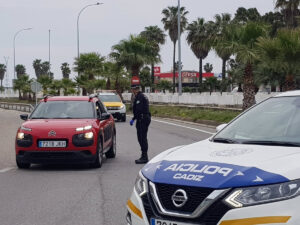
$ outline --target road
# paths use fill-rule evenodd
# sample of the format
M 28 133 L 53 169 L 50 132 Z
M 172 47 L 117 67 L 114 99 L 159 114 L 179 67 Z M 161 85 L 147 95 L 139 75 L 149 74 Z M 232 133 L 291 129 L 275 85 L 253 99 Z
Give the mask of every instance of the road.
M 7 111 L 0 109 L 0 142 L 1 146 L 0 163 L 0 225 L 116 225 L 125 224 L 126 202 L 131 193 L 136 176 L 142 165 L 134 165 L 134 160 L 140 156 L 136 135 L 136 130 L 127 123 L 117 122 L 117 158 L 106 160 L 101 169 L 91 169 L 86 166 L 45 166 L 35 165 L 28 170 L 20 170 L 16 168 L 14 152 L 14 140 L 17 128 L 23 123 L 19 118 L 20 112 L 12 111 Z M 177 122 L 162 121 L 154 119 L 150 125 L 149 134 L 149 154 L 150 158 L 169 148 L 180 145 L 184 145 L 208 138 L 215 129 Z

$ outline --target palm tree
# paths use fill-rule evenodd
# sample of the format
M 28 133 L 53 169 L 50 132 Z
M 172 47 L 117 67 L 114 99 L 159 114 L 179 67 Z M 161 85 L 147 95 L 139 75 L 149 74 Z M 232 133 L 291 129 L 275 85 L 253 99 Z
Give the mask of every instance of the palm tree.
M 41 59 L 35 59 L 33 62 L 33 68 L 34 68 L 37 79 L 42 75 L 42 71 L 41 67 L 43 66 L 41 66 L 42 62 Z
M 161 20 L 164 25 L 164 29 L 169 33 L 170 38 L 173 43 L 174 47 L 173 52 L 173 93 L 175 93 L 175 63 L 176 47 L 176 43 L 178 39 L 178 7 L 177 7 L 170 6 L 165 9 L 163 9 L 162 13 L 164 17 L 163 18 L 162 20 Z M 188 23 L 186 16 L 189 12 L 185 10 L 185 7 L 181 7 L 180 10 L 181 19 L 180 24 L 181 26 L 180 35 L 183 33 Z
M 27 93 L 30 93 L 31 91 L 30 85 L 32 81 L 33 80 L 29 79 L 29 76 L 24 74 L 25 75 L 20 76 L 19 78 L 14 80 L 13 86 L 14 90 L 18 90 L 19 94 L 19 98 L 21 101 L 22 97 L 22 92 L 23 94 L 23 99 L 27 99 Z
M 16 69 L 17 78 L 18 78 L 26 74 L 26 69 L 24 65 L 18 64 L 17 66 L 16 64 L 15 71 Z
M 69 65 L 66 61 L 65 63 L 62 63 L 61 67 L 60 67 L 62 72 L 63 78 L 69 79 L 69 76 L 71 72 Z
M 141 37 L 145 38 L 151 45 L 153 49 L 153 53 L 154 57 L 159 57 L 160 48 L 160 44 L 161 45 L 165 44 L 165 40 L 166 36 L 162 30 L 157 26 L 149 26 L 144 28 L 146 29 L 140 33 Z M 154 84 L 154 62 L 152 62 L 151 65 L 151 79 L 152 87 Z
M 202 91 L 203 74 L 202 69 L 202 62 L 207 56 L 211 48 L 212 44 L 212 37 L 213 33 L 211 32 L 215 29 L 212 29 L 212 23 L 205 23 L 205 20 L 202 18 L 198 18 L 197 20 L 188 25 L 187 29 L 188 33 L 187 37 L 187 41 L 196 57 L 199 59 L 199 75 L 200 73 L 199 81 L 200 91 Z
M 131 72 L 132 76 L 139 76 L 140 69 L 145 65 L 148 64 L 154 63 L 159 61 L 159 59 L 158 58 L 153 56 L 152 51 L 152 47 L 147 40 L 146 41 L 143 37 L 139 36 L 130 35 L 129 39 L 127 40 L 123 40 L 118 44 L 113 46 L 112 49 L 113 50 L 110 54 L 110 57 L 120 66 L 124 66 L 127 70 Z
M 2 91 L 3 87 L 3 83 L 2 85 L 4 77 L 4 76 L 6 72 L 6 65 L 2 64 L 0 64 L 0 76 L 1 86 L 0 86 Z
M 295 30 L 285 29 L 284 30 L 280 30 L 275 38 L 260 38 L 258 44 L 259 49 L 258 54 L 261 63 L 264 68 L 271 68 L 274 74 L 281 74 L 284 76 L 278 77 L 277 78 L 279 82 L 283 77 L 284 83 L 283 90 L 286 91 L 295 89 L 296 75 L 300 73 L 300 67 L 299 63 L 300 59 L 300 29 Z
M 48 88 L 50 88 L 52 84 L 53 80 L 46 74 L 47 75 L 40 75 L 38 79 L 36 80 L 42 85 L 43 91 L 43 95 L 49 94 L 48 93 Z
M 233 36 L 231 40 L 223 43 L 224 48 L 227 48 L 235 53 L 237 61 L 245 66 L 243 78 L 244 82 L 243 93 L 244 97 L 243 102 L 243 108 L 244 110 L 250 107 L 255 104 L 255 92 L 254 75 L 253 71 L 257 60 L 257 45 L 259 38 L 267 36 L 268 32 L 266 26 L 253 22 L 249 22 L 242 26 L 236 26 L 236 28 L 231 30 Z
M 300 14 L 299 8 L 300 4 L 300 0 L 277 0 L 275 4 L 275 8 L 277 9 L 281 9 L 285 16 L 287 27 L 291 28 L 295 28 L 297 25 L 297 18 Z
M 62 83 L 62 87 L 64 94 L 64 96 L 67 96 L 71 94 L 75 94 L 76 92 L 76 88 L 75 90 L 76 85 L 73 81 L 67 78 L 63 78 L 61 81 Z
M 206 73 L 211 73 L 213 69 L 213 65 L 209 63 L 207 63 L 204 65 L 204 69 Z
M 218 13 L 215 17 L 216 32 L 215 36 L 214 45 L 213 47 L 216 52 L 216 53 L 222 60 L 222 80 L 224 81 L 226 78 L 226 64 L 230 57 L 233 53 L 230 49 L 223 48 L 222 43 L 227 41 L 231 39 L 232 37 L 232 33 L 230 28 L 231 20 L 231 15 L 229 14 L 225 14 L 219 15 Z

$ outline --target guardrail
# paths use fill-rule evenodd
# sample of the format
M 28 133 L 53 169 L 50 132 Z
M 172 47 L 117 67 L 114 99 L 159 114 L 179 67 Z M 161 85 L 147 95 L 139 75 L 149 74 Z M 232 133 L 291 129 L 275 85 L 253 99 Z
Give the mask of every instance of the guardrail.
M 0 108 L 10 110 L 15 110 L 25 112 L 29 112 L 29 113 L 33 111 L 34 107 L 30 104 L 16 103 L 0 102 Z

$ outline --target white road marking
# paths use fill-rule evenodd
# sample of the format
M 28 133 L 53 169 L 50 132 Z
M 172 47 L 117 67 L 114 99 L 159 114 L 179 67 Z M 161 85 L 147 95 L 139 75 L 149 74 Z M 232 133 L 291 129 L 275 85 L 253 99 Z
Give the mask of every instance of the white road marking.
M 212 135 L 216 133 L 214 133 L 200 129 L 195 128 L 182 125 L 181 125 L 174 123 L 163 121 L 155 119 L 152 118 L 151 121 L 153 121 L 162 123 L 175 126 L 184 128 L 193 130 L 209 134 L 210 134 Z M 132 115 L 125 115 L 128 117 L 132 117 Z
M 193 130 L 209 134 L 211 134 L 211 135 L 215 133 L 210 132 L 200 129 L 195 128 L 182 125 L 181 125 L 174 123 L 164 121 L 153 119 L 151 120 L 157 122 L 158 122 L 166 124 L 175 126 L 184 128 Z
M 15 169 L 14 167 L 10 167 L 6 168 L 2 169 L 1 168 L 0 173 L 4 173 L 9 171 Z

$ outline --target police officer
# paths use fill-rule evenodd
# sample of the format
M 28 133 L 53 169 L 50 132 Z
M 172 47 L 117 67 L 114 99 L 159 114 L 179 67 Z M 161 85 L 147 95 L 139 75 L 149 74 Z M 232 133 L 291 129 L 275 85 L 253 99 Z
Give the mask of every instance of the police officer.
M 136 164 L 143 164 L 148 162 L 148 142 L 147 138 L 148 128 L 151 122 L 151 115 L 149 109 L 149 102 L 147 97 L 140 91 L 140 87 L 138 86 L 132 86 L 131 90 L 135 97 L 134 99 L 133 108 L 133 112 L 134 116 L 130 122 L 131 127 L 133 125 L 135 120 L 136 120 L 136 125 L 138 141 L 140 145 L 142 153 L 140 158 L 136 160 L 135 161 Z

